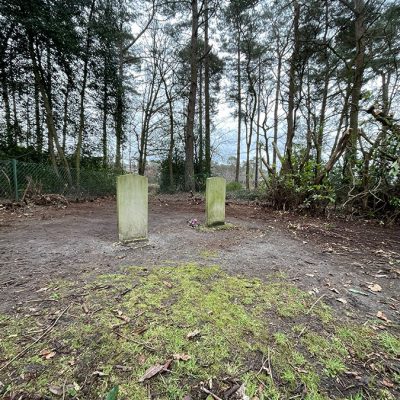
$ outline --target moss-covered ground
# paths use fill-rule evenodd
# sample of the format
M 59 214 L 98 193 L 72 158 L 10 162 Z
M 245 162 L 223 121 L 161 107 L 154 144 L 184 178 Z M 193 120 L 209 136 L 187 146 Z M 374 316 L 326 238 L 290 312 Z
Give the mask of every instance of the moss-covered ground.
M 82 289 L 71 282 L 57 282 L 46 290 L 46 301 L 31 304 L 14 315 L 0 315 L 0 397 L 5 398 L 28 398 L 98 399 L 113 398 L 118 386 L 118 399 L 207 399 L 226 398 L 227 393 L 234 393 L 231 398 L 246 398 L 242 392 L 251 399 L 304 399 L 311 400 L 334 399 L 397 399 L 400 394 L 400 339 L 395 329 L 372 320 L 362 325 L 338 318 L 337 313 L 320 299 L 298 289 L 280 276 L 264 281 L 226 274 L 218 266 L 174 265 L 150 269 L 135 267 L 125 268 L 118 274 L 100 276 Z M 164 365 L 165 369 L 148 379 L 142 379 L 150 367 Z

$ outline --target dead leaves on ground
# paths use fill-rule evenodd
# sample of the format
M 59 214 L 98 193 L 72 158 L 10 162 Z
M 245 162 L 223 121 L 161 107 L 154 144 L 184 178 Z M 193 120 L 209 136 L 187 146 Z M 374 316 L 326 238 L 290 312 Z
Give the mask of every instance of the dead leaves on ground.
M 378 311 L 376 315 L 376 317 L 386 322 L 391 322 L 382 311 Z
M 376 293 L 376 292 L 380 292 L 382 291 L 382 287 L 378 284 L 374 283 L 369 283 L 368 286 L 367 286 L 370 291 Z
M 54 350 L 44 349 L 40 351 L 39 354 L 43 359 L 48 360 L 52 358 L 56 355 L 56 352 Z
M 187 354 L 181 353 L 177 353 L 172 356 L 174 357 L 169 359 L 163 364 L 155 364 L 148 368 L 144 374 L 139 380 L 141 383 L 154 377 L 160 374 L 165 372 L 169 372 L 173 361 L 187 361 L 191 359 L 191 356 Z
M 173 360 L 169 359 L 170 360 L 167 360 L 165 364 L 156 364 L 148 368 L 144 374 L 139 380 L 139 382 L 143 382 L 146 380 L 150 379 L 155 376 L 161 373 L 169 371 L 169 368 Z

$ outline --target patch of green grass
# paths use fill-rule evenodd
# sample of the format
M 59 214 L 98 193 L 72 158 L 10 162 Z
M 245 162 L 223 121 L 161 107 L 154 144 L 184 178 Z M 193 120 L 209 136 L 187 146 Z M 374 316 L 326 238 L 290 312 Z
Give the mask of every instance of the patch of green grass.
M 331 358 L 326 360 L 325 365 L 325 373 L 330 377 L 335 377 L 340 374 L 346 371 L 346 367 L 342 360 L 337 358 Z
M 380 342 L 384 349 L 385 349 L 392 354 L 397 357 L 400 356 L 400 339 L 387 332 L 384 332 L 379 335 L 379 338 Z
M 218 256 L 218 252 L 215 250 L 211 250 L 205 249 L 200 251 L 200 256 L 205 259 L 214 258 Z
M 247 396 L 263 399 L 283 399 L 295 396 L 300 385 L 304 385 L 307 400 L 325 400 L 332 397 L 323 385 L 328 378 L 334 386 L 335 378 L 346 370 L 350 352 L 361 361 L 373 347 L 391 357 L 398 355 L 399 347 L 398 339 L 389 333 L 379 334 L 370 329 L 337 322 L 332 309 L 320 302 L 311 309 L 316 299 L 277 276 L 270 282 L 229 275 L 216 266 L 201 266 L 190 264 L 181 266 L 167 266 L 148 270 L 141 267 L 125 267 L 121 273 L 102 275 L 84 287 L 86 310 L 77 300 L 51 331 L 7 369 L 8 373 L 22 375 L 22 379 L 6 381 L 8 393 L 28 393 L 42 397 L 51 396 L 50 386 L 65 388 L 70 398 L 84 399 L 103 398 L 113 387 L 119 386 L 119 397 L 140 400 L 148 397 L 148 390 L 162 400 L 181 399 L 201 382 L 221 382 L 222 378 L 229 377 L 244 382 Z M 58 302 L 52 304 L 45 317 L 11 316 L 0 316 L 0 360 L 9 360 L 25 348 L 52 323 L 64 307 L 62 290 Z M 150 367 L 171 360 L 177 354 L 188 356 L 188 360 L 173 360 L 169 368 L 171 372 L 157 375 L 142 385 L 138 380 Z M 371 379 L 369 390 L 376 395 L 389 396 L 375 387 L 377 379 Z M 386 369 L 376 361 L 376 368 L 380 368 L 380 374 L 385 374 Z M 387 378 L 397 383 L 399 377 L 392 374 Z M 46 350 L 56 353 L 50 358 L 45 358 Z
M 365 359 L 372 350 L 373 346 L 372 339 L 374 335 L 373 329 L 363 326 L 347 325 L 338 327 L 336 331 L 338 339 L 348 348 L 352 349 L 356 354 L 358 358 L 362 360 Z
M 356 393 L 358 394 L 352 395 L 351 396 L 346 399 L 348 400 L 363 400 L 364 398 L 362 394 L 360 393 Z
M 287 345 L 290 341 L 286 334 L 285 334 L 281 332 L 278 332 L 274 334 L 274 338 L 277 345 L 279 346 L 283 346 Z

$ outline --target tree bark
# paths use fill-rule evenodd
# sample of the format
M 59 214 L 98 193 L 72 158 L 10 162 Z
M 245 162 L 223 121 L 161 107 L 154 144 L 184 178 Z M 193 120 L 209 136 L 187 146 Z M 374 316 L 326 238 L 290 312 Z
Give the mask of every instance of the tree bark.
M 28 40 L 29 51 L 32 63 L 33 71 L 35 79 L 35 83 L 37 84 L 42 97 L 46 114 L 46 122 L 49 134 L 49 139 L 51 143 L 55 143 L 57 150 L 58 154 L 65 169 L 67 177 L 69 184 L 72 184 L 72 177 L 70 172 L 69 165 L 59 141 L 56 130 L 54 120 L 53 112 L 47 91 L 46 92 L 45 82 L 43 76 L 43 72 L 41 67 L 37 60 L 33 44 L 33 39 L 31 36 Z M 55 164 L 55 160 L 52 161 L 56 171 L 58 171 L 57 165 Z
M 292 157 L 293 141 L 295 133 L 295 96 L 297 91 L 296 74 L 296 66 L 299 55 L 300 45 L 299 25 L 300 11 L 300 6 L 297 0 L 293 1 L 294 9 L 294 29 L 293 33 L 294 39 L 294 49 L 290 60 L 289 81 L 288 107 L 287 124 L 287 136 L 285 150 L 285 159 L 282 168 L 282 173 L 289 173 L 293 172 L 292 161 Z
M 353 0 L 354 16 L 355 14 L 354 32 L 355 46 L 356 52 L 353 64 L 353 82 L 351 92 L 350 117 L 349 125 L 351 129 L 351 134 L 348 147 L 345 156 L 345 180 L 350 181 L 352 175 L 351 171 L 356 162 L 357 142 L 359 135 L 358 119 L 359 117 L 359 105 L 361 92 L 363 81 L 363 77 L 365 66 L 365 60 L 366 40 L 365 36 L 366 30 L 365 24 L 366 14 L 366 9 L 364 0 Z
M 203 139 L 203 67 L 202 63 L 200 63 L 199 68 L 199 107 L 198 130 L 198 139 L 199 143 L 198 160 L 198 169 L 200 173 L 203 173 L 203 166 L 204 154 L 203 150 L 204 146 Z
M 197 0 L 191 0 L 192 20 L 191 38 L 190 77 L 190 88 L 185 135 L 185 191 L 195 191 L 194 166 L 194 122 L 196 102 L 197 84 L 198 62 L 198 22 L 199 18 L 198 13 L 198 4 Z
M 241 141 L 241 136 L 242 114 L 242 102 L 241 79 L 241 51 L 240 47 L 241 43 L 241 38 L 240 27 L 238 23 L 237 30 L 237 37 L 238 35 L 237 44 L 237 73 L 238 91 L 238 95 L 237 99 L 238 103 L 238 121 L 237 144 L 236 166 L 235 175 L 235 182 L 239 182 L 240 171 Z
M 80 170 L 81 152 L 83 141 L 83 135 L 85 124 L 85 97 L 87 81 L 88 73 L 89 52 L 90 48 L 91 40 L 91 26 L 96 0 L 92 0 L 91 6 L 88 18 L 84 57 L 83 58 L 83 71 L 82 84 L 80 94 L 80 110 L 79 123 L 77 143 L 76 147 L 75 156 L 76 183 L 79 188 L 80 182 Z
M 205 171 L 207 176 L 211 176 L 211 134 L 210 105 L 210 73 L 209 56 L 210 52 L 209 43 L 209 17 L 208 0 L 204 0 L 205 15 L 204 40 L 205 45 L 204 52 L 205 50 L 204 67 L 204 86 L 205 108 Z

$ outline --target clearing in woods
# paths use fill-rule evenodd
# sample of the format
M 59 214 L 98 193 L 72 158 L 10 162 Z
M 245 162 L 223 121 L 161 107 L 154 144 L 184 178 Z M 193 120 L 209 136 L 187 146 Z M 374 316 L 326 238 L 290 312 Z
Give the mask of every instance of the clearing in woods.
M 115 201 L 110 199 L 71 205 L 64 209 L 40 208 L 0 211 L 0 393 L 3 399 L 238 399 L 395 399 L 400 397 L 400 342 L 399 325 L 400 231 L 373 223 L 315 219 L 264 209 L 255 203 L 229 203 L 226 210 L 229 229 L 195 229 L 186 222 L 194 218 L 204 222 L 204 202 L 181 196 L 157 196 L 150 200 L 149 242 L 126 246 L 117 244 Z

